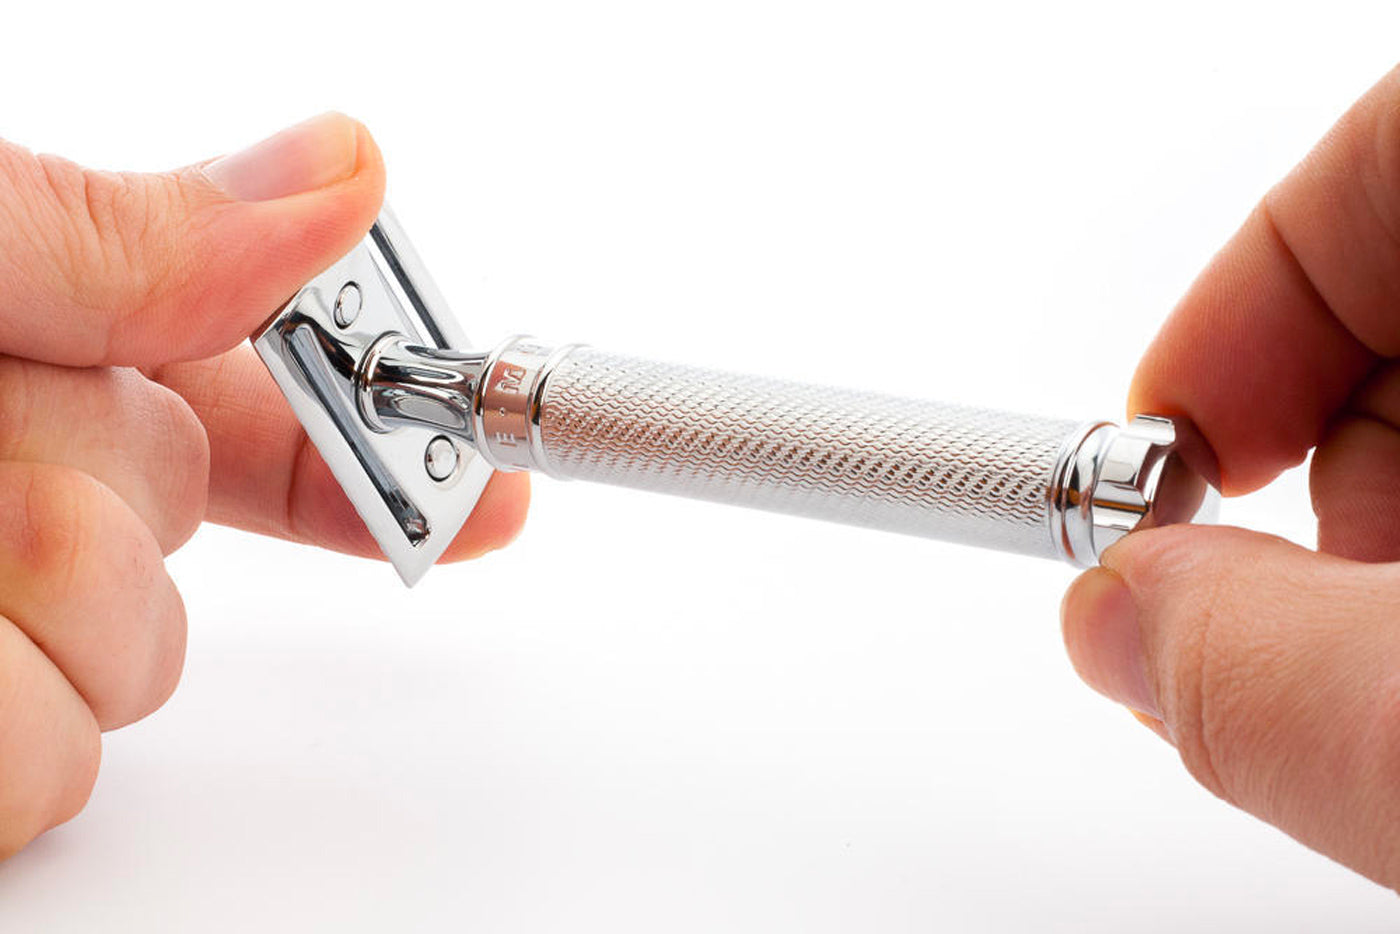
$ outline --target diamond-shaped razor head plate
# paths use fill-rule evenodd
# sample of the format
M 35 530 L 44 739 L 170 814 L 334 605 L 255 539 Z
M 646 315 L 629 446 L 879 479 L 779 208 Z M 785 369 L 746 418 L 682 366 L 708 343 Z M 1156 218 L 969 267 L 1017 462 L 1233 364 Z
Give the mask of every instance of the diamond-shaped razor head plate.
M 414 584 L 443 553 L 474 508 L 493 470 L 467 443 L 446 438 L 455 450 L 455 467 L 440 433 L 432 428 L 400 427 L 388 432 L 373 431 L 360 416 L 354 372 L 370 346 L 385 333 L 397 333 L 422 346 L 464 351 L 468 343 L 394 217 L 385 209 L 367 237 L 355 249 L 302 288 L 255 336 L 252 342 L 310 438 L 383 551 L 408 586 Z

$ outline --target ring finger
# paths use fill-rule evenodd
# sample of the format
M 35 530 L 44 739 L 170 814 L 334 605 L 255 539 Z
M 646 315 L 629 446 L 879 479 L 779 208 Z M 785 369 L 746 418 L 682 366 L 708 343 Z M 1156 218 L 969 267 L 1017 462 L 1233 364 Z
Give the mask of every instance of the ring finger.
M 0 615 L 12 621 L 60 670 L 85 701 L 104 731 L 135 721 L 158 707 L 173 691 L 182 666 L 185 644 L 185 613 L 180 597 L 164 568 L 160 548 L 146 524 L 110 489 L 79 470 L 46 464 L 0 463 Z

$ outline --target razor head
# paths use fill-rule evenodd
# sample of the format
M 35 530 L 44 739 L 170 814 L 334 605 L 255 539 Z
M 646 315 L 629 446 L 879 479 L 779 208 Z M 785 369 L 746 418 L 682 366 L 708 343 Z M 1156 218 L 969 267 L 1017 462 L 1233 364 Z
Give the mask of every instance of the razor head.
M 467 350 L 467 341 L 393 215 L 385 208 L 368 235 L 353 251 L 304 286 L 251 340 L 311 440 L 384 553 L 407 585 L 415 584 L 444 552 L 473 510 L 493 470 L 473 448 L 430 427 L 404 426 L 389 432 L 375 431 L 360 414 L 356 374 L 371 347 L 385 334 L 398 334 L 421 346 L 450 350 Z

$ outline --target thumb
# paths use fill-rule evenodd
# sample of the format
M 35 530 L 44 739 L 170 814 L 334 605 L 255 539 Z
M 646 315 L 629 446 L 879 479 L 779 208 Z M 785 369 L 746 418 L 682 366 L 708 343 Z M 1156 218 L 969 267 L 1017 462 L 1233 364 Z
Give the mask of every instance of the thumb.
M 1400 720 L 1400 565 L 1362 564 L 1312 552 L 1282 540 L 1236 529 L 1181 526 L 1129 535 L 1104 554 L 1104 566 L 1087 572 L 1072 585 L 1062 608 L 1065 642 L 1077 670 L 1092 687 L 1146 715 L 1143 720 L 1176 746 L 1189 771 L 1212 792 L 1388 887 L 1400 885 Z
M 350 250 L 372 223 L 382 198 L 384 180 L 381 156 L 366 129 L 340 114 L 327 114 L 290 128 L 242 152 L 167 174 L 102 173 L 0 141 L 0 352 L 67 365 L 150 365 L 214 355 L 241 341 L 307 280 Z

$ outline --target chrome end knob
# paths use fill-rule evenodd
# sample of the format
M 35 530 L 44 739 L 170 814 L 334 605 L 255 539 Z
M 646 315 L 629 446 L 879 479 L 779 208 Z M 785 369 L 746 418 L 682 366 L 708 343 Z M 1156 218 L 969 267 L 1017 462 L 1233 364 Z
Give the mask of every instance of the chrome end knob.
M 1123 427 L 1103 423 L 1088 426 L 1062 457 L 1050 495 L 1058 546 L 1065 558 L 1084 567 L 1097 564 L 1103 551 L 1130 532 L 1171 524 L 1216 521 L 1219 509 L 1219 476 L 1214 455 L 1195 426 L 1185 419 L 1140 414 Z
M 1107 443 L 1090 505 L 1094 532 L 1095 557 L 1130 531 L 1183 522 L 1215 522 L 1219 511 L 1218 478 L 1214 457 L 1197 429 L 1189 421 L 1139 414 Z

